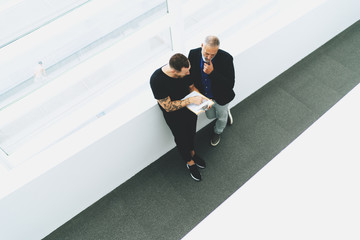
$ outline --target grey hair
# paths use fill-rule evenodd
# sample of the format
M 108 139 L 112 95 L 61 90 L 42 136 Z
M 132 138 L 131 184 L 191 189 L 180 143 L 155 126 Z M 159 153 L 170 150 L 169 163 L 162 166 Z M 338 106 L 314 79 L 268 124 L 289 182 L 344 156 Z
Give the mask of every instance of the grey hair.
M 211 47 L 219 47 L 220 45 L 220 41 L 218 37 L 214 36 L 207 36 L 205 39 L 205 44 Z

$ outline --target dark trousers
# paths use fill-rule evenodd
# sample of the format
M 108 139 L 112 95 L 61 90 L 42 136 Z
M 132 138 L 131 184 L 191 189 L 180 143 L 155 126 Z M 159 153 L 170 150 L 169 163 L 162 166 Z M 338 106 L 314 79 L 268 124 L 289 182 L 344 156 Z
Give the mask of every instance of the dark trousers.
M 182 108 L 182 109 L 172 112 L 167 113 L 163 111 L 165 120 L 171 131 L 174 137 L 175 142 L 178 149 L 182 157 L 186 162 L 190 161 L 192 158 L 190 151 L 194 150 L 194 142 L 195 138 L 196 130 L 197 115 L 192 112 L 186 108 Z

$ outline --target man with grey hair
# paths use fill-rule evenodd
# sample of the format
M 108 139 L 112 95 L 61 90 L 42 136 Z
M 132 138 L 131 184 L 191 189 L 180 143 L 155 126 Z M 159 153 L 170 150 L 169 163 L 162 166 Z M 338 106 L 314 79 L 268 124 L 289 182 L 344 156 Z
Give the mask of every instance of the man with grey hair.
M 220 42 L 217 36 L 207 36 L 199 48 L 190 50 L 188 58 L 192 67 L 190 71 L 190 76 L 193 81 L 197 91 L 216 102 L 211 108 L 206 111 L 206 116 L 210 119 L 216 119 L 213 135 L 210 142 L 212 146 L 218 145 L 220 141 L 220 136 L 228 123 L 230 126 L 234 121 L 229 109 L 229 103 L 234 99 L 235 95 L 233 89 L 235 82 L 235 74 L 233 62 L 233 58 L 230 54 L 223 50 L 219 49 Z

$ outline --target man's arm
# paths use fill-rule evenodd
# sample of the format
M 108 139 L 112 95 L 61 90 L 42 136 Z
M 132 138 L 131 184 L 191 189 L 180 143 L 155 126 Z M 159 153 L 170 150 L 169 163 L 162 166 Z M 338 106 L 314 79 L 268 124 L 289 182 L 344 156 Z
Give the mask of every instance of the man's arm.
M 224 59 L 223 64 L 222 62 L 223 65 L 220 72 L 218 69 L 214 69 L 209 75 L 212 80 L 216 81 L 216 83 L 212 83 L 215 85 L 220 84 L 224 86 L 228 89 L 233 89 L 235 82 L 235 73 L 234 68 L 233 59 L 231 55 L 227 55 Z
M 190 86 L 189 87 L 190 92 L 196 91 L 200 93 L 200 92 L 195 86 L 195 84 L 193 84 Z
M 193 97 L 188 98 L 183 100 L 179 100 L 171 101 L 170 97 L 169 96 L 165 98 L 158 100 L 158 102 L 162 107 L 165 111 L 170 112 L 178 110 L 192 103 L 196 104 L 198 105 L 202 103 L 203 98 L 199 96 Z

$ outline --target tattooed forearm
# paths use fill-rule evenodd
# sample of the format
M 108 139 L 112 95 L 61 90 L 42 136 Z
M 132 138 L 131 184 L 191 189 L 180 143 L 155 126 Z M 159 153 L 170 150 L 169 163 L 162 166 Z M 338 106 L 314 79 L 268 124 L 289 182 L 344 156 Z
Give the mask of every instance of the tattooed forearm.
M 190 104 L 190 100 L 189 99 L 179 100 L 171 101 L 170 97 L 166 97 L 166 98 L 159 100 L 158 101 L 161 106 L 168 112 L 175 111 L 180 109 Z
M 170 102 L 170 105 L 168 107 L 168 111 L 175 111 L 180 109 L 184 107 L 189 104 L 189 99 L 184 99 L 186 100 L 178 100 Z

